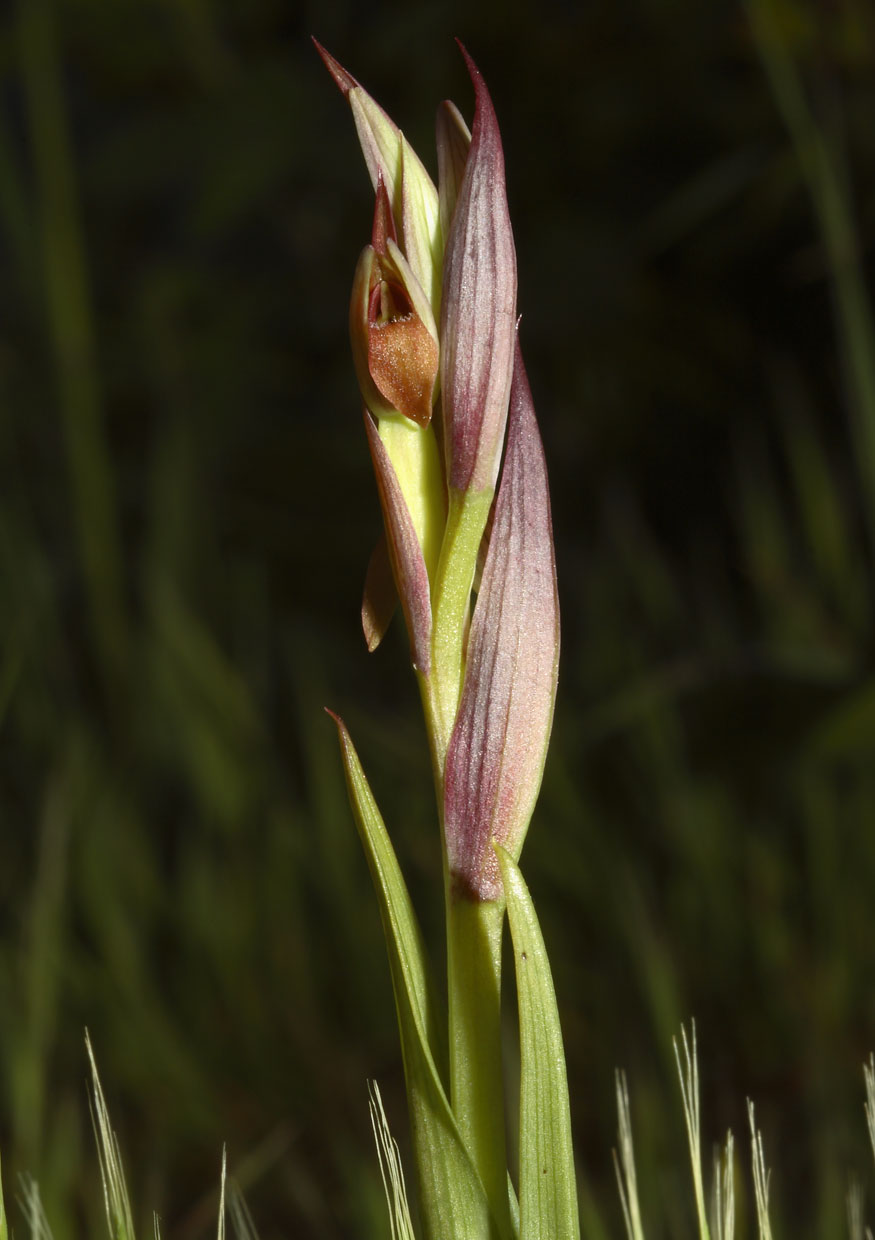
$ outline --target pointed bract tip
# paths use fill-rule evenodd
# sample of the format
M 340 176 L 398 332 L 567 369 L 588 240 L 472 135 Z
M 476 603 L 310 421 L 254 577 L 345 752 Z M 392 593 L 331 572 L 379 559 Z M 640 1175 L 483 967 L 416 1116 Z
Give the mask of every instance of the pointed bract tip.
M 350 745 L 351 741 L 348 730 L 342 718 L 329 707 L 324 707 L 325 712 L 333 721 L 337 729 L 338 737 L 342 748 L 345 752 Z
M 501 153 L 501 141 L 493 102 L 482 73 L 473 59 L 459 39 L 455 39 L 464 59 L 475 91 L 475 112 L 472 128 L 472 135 L 476 137 L 477 131 L 485 125 L 490 129 L 494 131 L 493 135 Z M 501 156 L 503 169 L 503 154 Z
M 458 48 L 467 64 L 472 65 L 474 64 L 473 60 L 465 45 L 459 37 L 455 35 L 454 39 Z
M 478 67 L 465 46 L 460 39 L 456 36 L 455 41 L 465 61 L 470 76 L 476 87 L 478 82 L 482 82 L 482 75 Z
M 352 89 L 359 87 L 360 83 L 318 42 L 314 35 L 310 37 L 323 62 L 340 90 L 346 98 Z

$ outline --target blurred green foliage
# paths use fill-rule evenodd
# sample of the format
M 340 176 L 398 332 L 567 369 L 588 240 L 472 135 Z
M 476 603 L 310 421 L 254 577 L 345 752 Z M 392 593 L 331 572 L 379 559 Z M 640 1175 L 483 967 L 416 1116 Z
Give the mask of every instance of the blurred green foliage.
M 378 518 L 346 344 L 346 304 L 354 261 L 369 232 L 371 197 L 348 114 L 308 44 L 311 30 L 352 69 L 426 153 L 436 101 L 449 94 L 470 114 L 470 90 L 451 37 L 460 34 L 485 72 L 502 123 L 519 260 L 523 339 L 551 469 L 564 629 L 560 698 L 542 802 L 522 860 L 550 948 L 566 1032 L 576 1131 L 588 1210 L 620 1235 L 611 1166 L 614 1066 L 627 1067 L 648 1236 L 677 1235 L 694 1223 L 670 1041 L 683 1017 L 698 1018 L 705 1138 L 745 1132 L 744 1096 L 754 1097 L 772 1165 L 774 1216 L 830 1237 L 843 1231 L 847 1174 L 867 1168 L 860 1065 L 875 1041 L 875 648 L 875 361 L 870 300 L 875 213 L 875 18 L 867 1 L 627 2 L 289 4 L 276 0 L 20 0 L 0 18 L 0 1139 L 7 1185 L 24 1170 L 37 1176 L 57 1240 L 101 1225 L 87 1108 L 83 1028 L 90 1027 L 142 1230 L 153 1207 L 181 1240 L 212 1230 L 222 1141 L 263 1237 L 385 1235 L 384 1210 L 368 1126 L 365 1079 L 379 1077 L 395 1133 L 403 1133 L 403 1090 L 379 920 L 345 798 L 326 703 L 347 718 L 439 957 L 439 864 L 426 751 L 400 633 L 369 660 L 358 633 L 358 591 Z

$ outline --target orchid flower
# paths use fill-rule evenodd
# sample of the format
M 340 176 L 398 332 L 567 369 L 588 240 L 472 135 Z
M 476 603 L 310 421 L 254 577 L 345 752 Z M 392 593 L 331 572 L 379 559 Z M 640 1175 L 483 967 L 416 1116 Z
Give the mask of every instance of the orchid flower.
M 350 334 L 365 428 L 385 530 L 368 569 L 362 615 L 368 647 L 376 648 L 400 599 L 430 745 L 441 832 L 447 929 L 447 1002 L 440 999 L 397 859 L 346 728 L 335 715 L 350 797 L 381 906 L 399 1019 L 419 1189 L 422 1233 L 428 1238 L 572 1238 L 579 1234 L 567 1088 L 556 1000 L 538 924 L 518 863 L 541 781 L 553 717 L 559 653 L 559 613 L 546 463 L 518 338 L 516 258 L 505 185 L 503 148 L 493 103 L 479 70 L 463 47 L 476 103 L 470 131 L 455 104 L 442 103 L 437 119 L 437 188 L 401 131 L 351 74 L 316 43 L 324 62 L 349 103 L 374 192 L 371 234 L 356 267 L 350 306 Z M 500 1016 L 502 924 L 508 912 L 517 974 L 521 1042 L 519 1194 L 507 1175 Z

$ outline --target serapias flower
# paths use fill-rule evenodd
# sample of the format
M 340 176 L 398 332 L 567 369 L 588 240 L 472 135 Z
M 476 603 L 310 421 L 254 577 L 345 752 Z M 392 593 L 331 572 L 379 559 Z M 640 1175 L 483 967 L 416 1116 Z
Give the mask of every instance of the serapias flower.
M 555 698 L 559 627 L 546 469 L 517 337 L 515 251 L 506 195 L 503 150 L 495 111 L 482 75 L 462 48 L 476 94 L 471 133 L 455 105 L 445 101 L 437 111 L 438 190 L 399 129 L 347 71 L 319 47 L 324 61 L 350 104 L 376 195 L 371 237 L 358 262 L 350 307 L 350 329 L 357 376 L 366 410 L 365 423 L 383 511 L 385 539 L 370 565 L 363 617 L 369 648 L 377 644 L 391 612 L 386 583 L 393 581 L 405 614 L 414 666 L 419 671 L 440 792 L 447 861 L 455 898 L 489 902 L 501 899 L 501 881 L 493 841 L 518 858 L 539 787 Z M 472 615 L 472 599 L 478 554 L 489 541 Z M 511 414 L 501 485 L 494 500 L 510 410 Z

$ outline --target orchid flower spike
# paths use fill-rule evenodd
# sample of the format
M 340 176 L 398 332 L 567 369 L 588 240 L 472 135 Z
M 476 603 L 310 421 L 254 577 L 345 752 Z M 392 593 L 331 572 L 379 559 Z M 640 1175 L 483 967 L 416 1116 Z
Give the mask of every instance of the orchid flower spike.
M 397 126 L 352 75 L 317 44 L 321 56 L 350 105 L 375 196 L 371 235 L 356 268 L 350 307 L 352 348 L 386 531 L 369 569 L 363 616 L 369 647 L 378 644 L 398 593 L 409 634 L 412 660 L 419 675 L 442 802 L 446 856 L 458 899 L 499 900 L 501 881 L 494 841 L 518 858 L 540 782 L 552 718 L 559 644 L 558 608 L 546 468 L 518 341 L 516 257 L 506 195 L 503 150 L 495 109 L 481 73 L 465 49 L 461 49 L 474 87 L 475 109 L 470 132 L 456 105 L 444 101 L 437 115 L 438 189 Z M 477 558 L 485 566 L 473 607 Z
M 496 114 L 481 73 L 462 47 L 476 99 L 471 130 L 454 104 L 443 102 L 437 114 L 438 188 L 398 127 L 347 70 L 317 44 L 323 60 L 350 105 L 375 196 L 371 231 L 356 268 L 349 313 L 352 349 L 384 529 L 369 565 L 361 617 L 369 650 L 377 646 L 400 600 L 424 710 L 441 824 L 447 929 L 447 1032 L 445 1038 L 421 936 L 390 840 L 346 728 L 335 716 L 349 794 L 381 907 L 401 1035 L 424 1239 L 511 1240 L 541 1236 L 580 1240 L 568 1099 L 559 1018 L 545 951 L 528 891 L 517 864 L 539 791 L 552 723 L 559 655 L 559 616 L 549 494 L 544 454 L 518 339 L 516 258 L 505 185 L 503 152 Z M 519 1198 L 509 1181 L 506 1158 L 501 1003 L 502 927 L 507 912 L 516 964 L 520 1019 Z

